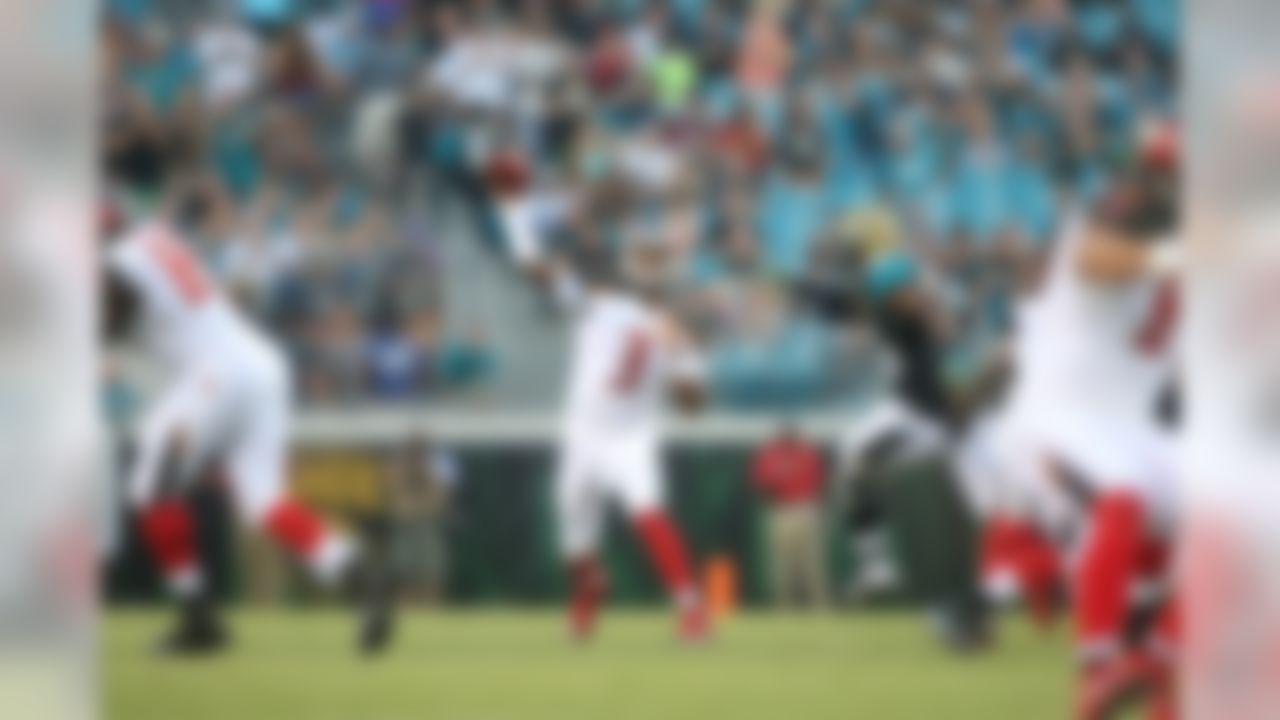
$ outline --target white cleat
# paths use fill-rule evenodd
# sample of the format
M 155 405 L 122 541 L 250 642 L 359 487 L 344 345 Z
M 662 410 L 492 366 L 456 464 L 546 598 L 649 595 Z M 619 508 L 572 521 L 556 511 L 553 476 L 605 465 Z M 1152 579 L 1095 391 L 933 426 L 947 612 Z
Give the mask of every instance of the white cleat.
M 900 575 L 895 564 L 886 560 L 869 563 L 861 570 L 857 574 L 850 586 L 849 595 L 852 600 L 859 602 L 863 602 L 885 597 L 898 590 L 900 583 Z

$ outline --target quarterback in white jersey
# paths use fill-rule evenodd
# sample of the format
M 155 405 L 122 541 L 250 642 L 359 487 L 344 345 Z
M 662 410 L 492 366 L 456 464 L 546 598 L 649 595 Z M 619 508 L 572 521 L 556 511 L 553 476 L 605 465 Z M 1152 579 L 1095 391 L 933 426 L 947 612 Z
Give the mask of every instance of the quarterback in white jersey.
M 683 538 L 665 509 L 661 449 L 662 419 L 673 392 L 683 405 L 697 404 L 704 381 L 703 361 L 692 340 L 657 299 L 666 261 L 664 248 L 655 242 L 631 247 L 620 271 L 615 273 L 607 259 L 596 258 L 595 267 L 582 274 L 560 267 L 543 266 L 568 312 L 572 328 L 568 391 L 564 406 L 555 485 L 555 497 L 562 549 L 569 570 L 572 588 L 570 627 L 576 638 L 589 636 L 606 584 L 598 553 L 609 506 L 616 503 L 625 513 L 678 609 L 680 637 L 694 642 L 703 639 L 710 630 Z
M 661 426 L 674 350 L 670 322 L 659 310 L 637 298 L 621 292 L 600 290 L 588 293 L 574 313 L 568 392 L 563 416 L 561 490 L 577 496 L 583 484 L 596 484 L 617 498 L 628 510 L 641 511 L 661 504 L 660 472 L 657 466 Z M 579 527 L 568 529 L 567 548 L 569 552 L 594 546 L 596 529 Z
M 105 256 L 106 330 L 111 339 L 134 339 L 163 374 L 164 389 L 141 423 L 126 489 L 133 509 L 138 513 L 141 533 L 171 592 L 181 600 L 184 610 L 178 626 L 161 647 L 169 653 L 198 653 L 218 650 L 227 640 L 210 602 L 194 540 L 193 521 L 183 497 L 216 466 L 222 471 L 243 520 L 263 528 L 308 566 L 320 581 L 331 584 L 348 579 L 356 568 L 356 546 L 290 495 L 287 488 L 291 378 L 286 361 L 270 340 L 241 315 L 208 274 L 175 225 L 154 220 L 118 235 L 109 235 Z M 380 650 L 390 637 L 390 590 L 384 578 L 367 577 L 363 588 L 367 605 L 359 643 L 364 651 Z

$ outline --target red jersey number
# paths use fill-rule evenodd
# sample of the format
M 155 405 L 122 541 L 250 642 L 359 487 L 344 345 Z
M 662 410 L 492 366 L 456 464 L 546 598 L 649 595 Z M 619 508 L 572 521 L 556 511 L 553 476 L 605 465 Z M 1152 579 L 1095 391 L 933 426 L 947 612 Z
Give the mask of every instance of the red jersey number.
M 211 294 L 211 284 L 199 263 L 189 250 L 173 238 L 166 236 L 153 236 L 148 243 L 149 251 L 183 299 L 192 306 L 202 304 Z
M 1179 314 L 1179 298 L 1176 286 L 1173 282 L 1164 282 L 1157 288 L 1146 317 L 1135 338 L 1135 343 L 1141 352 L 1147 355 L 1158 355 L 1166 351 L 1173 337 Z
M 647 335 L 641 332 L 635 332 L 628 338 L 617 373 L 614 380 L 614 390 L 620 394 L 631 394 L 637 390 L 648 368 L 652 351 L 651 342 Z

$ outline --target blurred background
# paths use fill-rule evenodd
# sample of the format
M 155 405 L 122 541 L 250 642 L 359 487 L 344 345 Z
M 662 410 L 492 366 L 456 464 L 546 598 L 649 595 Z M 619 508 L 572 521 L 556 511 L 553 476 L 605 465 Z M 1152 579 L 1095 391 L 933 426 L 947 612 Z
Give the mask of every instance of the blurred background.
M 105 170 L 111 192 L 138 208 L 164 206 L 179 188 L 201 187 L 200 207 L 182 208 L 209 265 L 290 351 L 301 405 L 294 485 L 304 497 L 383 538 L 413 580 L 406 595 L 423 602 L 548 602 L 560 596 L 546 484 L 567 345 L 564 325 L 516 266 L 529 243 L 558 248 L 620 243 L 636 225 L 657 230 L 679 255 L 679 307 L 710 348 L 713 412 L 675 431 L 670 449 L 672 500 L 713 583 L 736 602 L 757 604 L 782 595 L 772 581 L 764 523 L 770 503 L 752 469 L 790 418 L 817 456 L 813 497 L 827 520 L 811 602 L 837 601 L 848 564 L 836 492 L 830 488 L 830 440 L 885 386 L 892 360 L 865 326 L 867 260 L 893 248 L 913 256 L 947 311 L 947 377 L 959 387 L 970 381 L 1008 331 L 1011 298 L 1042 260 L 1073 208 L 1093 197 L 1125 160 L 1137 123 L 1175 108 L 1178 9 L 1174 0 L 349 0 L 108 0 L 102 30 Z M 220 499 L 203 497 L 206 545 L 226 592 L 250 601 L 279 602 L 305 592 L 264 542 L 232 536 Z M 111 359 L 105 402 L 117 427 L 126 428 L 148 396 L 147 381 L 124 357 Z M 647 602 L 661 597 L 638 552 L 617 532 L 609 552 L 619 598 Z M 156 584 L 126 530 L 109 585 L 115 600 L 154 598 Z

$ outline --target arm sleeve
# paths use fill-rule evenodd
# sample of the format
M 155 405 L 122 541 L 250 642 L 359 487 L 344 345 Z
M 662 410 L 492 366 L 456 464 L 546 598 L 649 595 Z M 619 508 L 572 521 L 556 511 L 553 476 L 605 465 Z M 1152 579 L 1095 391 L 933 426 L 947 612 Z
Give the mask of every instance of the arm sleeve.
M 498 207 L 498 216 L 507 237 L 508 251 L 516 262 L 521 265 L 534 264 L 543 258 L 543 250 L 539 235 L 536 221 L 529 202 L 523 199 L 513 198 L 501 202 Z

